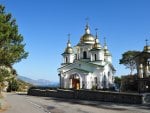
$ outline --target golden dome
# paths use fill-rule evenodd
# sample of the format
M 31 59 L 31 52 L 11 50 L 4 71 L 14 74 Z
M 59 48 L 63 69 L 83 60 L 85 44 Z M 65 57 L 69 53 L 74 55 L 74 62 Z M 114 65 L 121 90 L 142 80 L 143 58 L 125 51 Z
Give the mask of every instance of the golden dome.
M 64 54 L 72 54 L 73 52 L 73 51 L 72 47 L 67 47 L 65 50 Z
M 108 49 L 106 45 L 104 47 L 104 55 L 107 56 L 111 56 L 111 54 Z
M 110 52 L 108 51 L 110 50 L 105 50 L 104 52 L 105 56 L 111 56 Z
M 96 34 L 95 44 L 94 42 L 93 49 L 100 49 L 101 47 L 101 46 L 98 39 L 97 35 Z
M 81 37 L 80 42 L 83 43 L 87 43 L 91 42 L 94 43 L 95 41 L 95 39 L 93 35 L 89 34 L 85 34 Z
M 67 46 L 63 54 L 72 54 L 73 52 L 73 48 L 72 50 L 70 39 L 68 39 Z
M 95 43 L 93 47 L 93 48 L 98 49 L 100 49 L 101 48 L 100 43 Z
M 89 43 L 94 44 L 95 40 L 95 37 L 91 34 L 90 33 L 90 29 L 87 23 L 85 30 L 85 34 L 81 37 L 80 42 L 81 43 Z
M 150 52 L 150 46 L 144 46 L 144 52 Z

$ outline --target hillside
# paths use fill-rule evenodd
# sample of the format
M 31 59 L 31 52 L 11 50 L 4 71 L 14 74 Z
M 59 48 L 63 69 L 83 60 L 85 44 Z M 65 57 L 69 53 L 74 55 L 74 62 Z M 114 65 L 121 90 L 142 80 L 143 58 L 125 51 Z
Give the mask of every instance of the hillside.
M 56 86 L 54 87 L 58 86 L 59 83 L 57 82 L 52 82 L 48 80 L 42 79 L 34 80 L 30 78 L 22 76 L 17 76 L 18 79 L 33 85 L 36 86 Z

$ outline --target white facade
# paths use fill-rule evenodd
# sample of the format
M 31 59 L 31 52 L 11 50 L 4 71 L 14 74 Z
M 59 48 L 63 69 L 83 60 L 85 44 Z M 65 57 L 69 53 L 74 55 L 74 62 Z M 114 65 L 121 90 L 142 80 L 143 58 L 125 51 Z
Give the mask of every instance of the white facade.
M 72 49 L 70 40 L 68 40 L 67 46 L 64 53 L 62 54 L 63 58 L 63 62 L 58 70 L 60 79 L 60 87 L 63 88 L 85 89 L 90 89 L 95 88 L 100 89 L 109 88 L 113 86 L 114 82 L 113 78 L 114 76 L 115 70 L 112 64 L 112 57 L 107 47 L 106 42 L 102 48 L 102 46 L 99 42 L 97 34 L 94 36 L 90 33 L 90 29 L 88 25 L 86 25 L 85 32 L 85 34 L 80 38 L 80 42 L 75 46 Z

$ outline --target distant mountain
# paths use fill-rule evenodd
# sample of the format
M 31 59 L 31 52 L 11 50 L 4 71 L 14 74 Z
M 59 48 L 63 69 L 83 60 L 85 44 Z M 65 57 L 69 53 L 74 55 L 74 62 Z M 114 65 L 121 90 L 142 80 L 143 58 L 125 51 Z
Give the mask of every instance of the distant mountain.
M 35 86 L 46 86 L 57 87 L 59 83 L 57 82 L 52 82 L 48 80 L 42 79 L 34 80 L 30 78 L 22 76 L 17 76 L 17 78 L 21 80 L 31 84 Z

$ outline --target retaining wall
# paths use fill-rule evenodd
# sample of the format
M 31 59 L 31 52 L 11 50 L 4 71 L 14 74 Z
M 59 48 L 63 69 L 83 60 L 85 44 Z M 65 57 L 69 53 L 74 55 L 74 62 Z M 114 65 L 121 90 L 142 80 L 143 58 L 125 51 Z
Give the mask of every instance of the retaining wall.
M 131 93 L 114 92 L 98 91 L 81 90 L 63 90 L 59 89 L 57 90 L 41 89 L 29 89 L 28 91 L 28 95 L 37 96 L 54 97 L 60 98 L 73 99 L 90 100 L 98 101 L 111 102 L 121 103 L 136 104 L 150 103 L 150 95 L 135 94 Z

